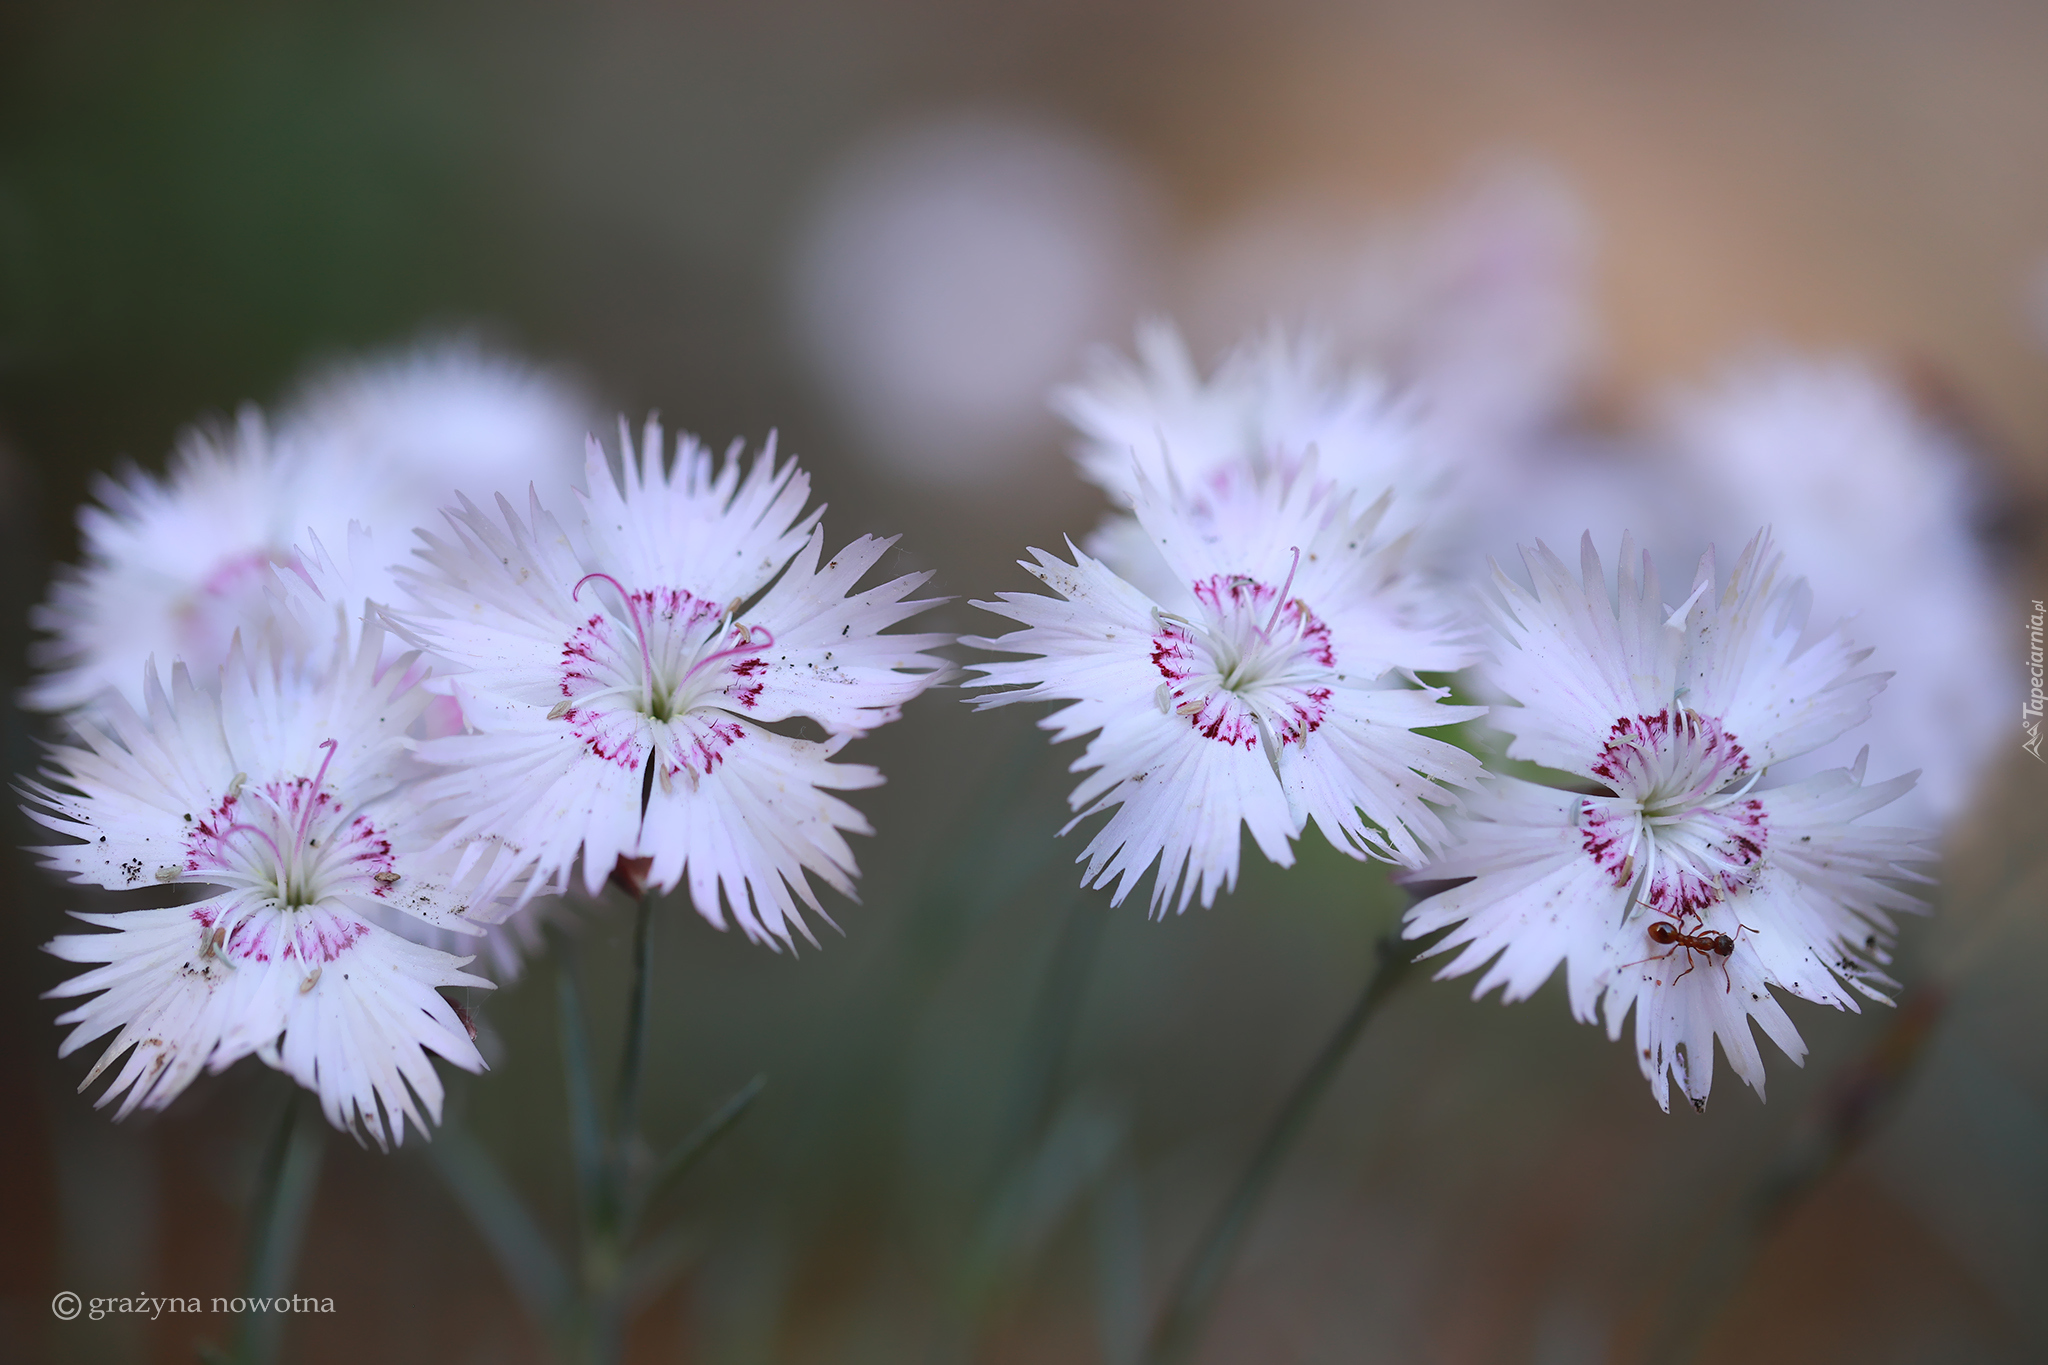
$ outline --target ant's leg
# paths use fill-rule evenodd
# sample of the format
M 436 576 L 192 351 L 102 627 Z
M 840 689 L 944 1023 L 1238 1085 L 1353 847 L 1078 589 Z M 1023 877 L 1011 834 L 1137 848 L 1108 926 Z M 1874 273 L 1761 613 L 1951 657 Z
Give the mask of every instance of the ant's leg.
M 1685 950 L 1688 958 L 1688 964 L 1685 970 L 1669 984 L 1674 986 L 1694 969 L 1697 964 L 1692 949 L 1688 946 Z
M 1621 970 L 1638 965 L 1642 965 L 1651 961 L 1662 961 L 1667 959 L 1680 949 L 1673 947 L 1660 954 L 1653 954 L 1645 958 L 1628 963 L 1620 964 L 1615 970 Z
M 1724 957 L 1721 963 L 1726 983 L 1725 989 L 1728 993 L 1732 993 L 1732 977 L 1729 972 L 1727 959 Z M 1738 920 L 1738 932 L 1747 932 L 1753 934 L 1759 931 L 1742 923 Z

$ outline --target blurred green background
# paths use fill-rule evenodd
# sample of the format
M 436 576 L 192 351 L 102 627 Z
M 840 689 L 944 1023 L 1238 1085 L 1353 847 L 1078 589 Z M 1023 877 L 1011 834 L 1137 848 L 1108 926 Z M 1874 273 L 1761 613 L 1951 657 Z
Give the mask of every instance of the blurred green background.
M 804 373 L 791 332 L 785 274 L 808 208 L 837 158 L 876 127 L 960 107 L 1020 110 L 1084 131 L 1144 171 L 1172 242 L 1270 192 L 1301 187 L 1363 207 L 1411 202 L 1495 151 L 1541 156 L 1580 189 L 1601 229 L 1598 286 L 1612 357 L 1595 409 L 1760 336 L 1901 354 L 1939 369 L 1980 421 L 2020 524 L 2012 563 L 2027 598 L 2048 586 L 2033 512 L 2048 481 L 2048 357 L 2028 338 L 2025 286 L 2048 244 L 2048 10 L 2015 4 L 1282 3 L 435 3 L 401 5 L 17 3 L 0 10 L 0 499 L 5 684 L 23 679 L 26 609 L 73 546 L 72 509 L 117 456 L 158 468 L 181 424 L 279 391 L 318 360 L 460 327 L 581 375 L 608 405 L 724 440 L 778 429 L 815 477 L 833 537 L 905 532 L 897 560 L 962 598 L 1025 585 L 1011 558 L 1092 523 L 1100 507 L 1047 430 L 1025 493 L 982 498 L 879 469 Z M 837 904 L 821 950 L 774 956 L 661 907 L 648 1128 L 673 1137 L 757 1072 L 769 1091 L 676 1201 L 695 1238 L 689 1272 L 636 1320 L 634 1358 L 713 1362 L 1119 1360 L 1283 1091 L 1356 991 L 1402 895 L 1310 838 L 1291 873 L 1251 860 L 1237 894 L 1165 924 L 1073 889 L 1078 839 L 1054 843 L 1070 778 L 1021 713 L 977 717 L 941 689 L 855 752 L 882 767 L 859 905 Z M 2048 916 L 2048 776 L 2012 754 L 1954 840 L 1937 918 L 1907 927 L 1900 976 L 1944 989 L 1918 1062 L 1889 1087 L 1854 1069 L 1906 1039 L 1890 1010 L 1845 1017 L 1793 1003 L 1813 1051 L 1803 1071 L 1774 1056 L 1768 1106 L 1725 1076 L 1705 1115 L 1658 1113 L 1624 1049 L 1571 1022 L 1556 986 L 1511 1011 L 1417 980 L 1375 1024 L 1276 1190 L 1224 1299 L 1206 1361 L 1638 1361 L 1695 1345 L 1706 1360 L 2027 1360 L 2048 1357 Z M 0 1355 L 11 1360 L 184 1360 L 215 1319 L 53 1321 L 50 1295 L 233 1293 L 254 1156 L 283 1090 L 252 1063 L 196 1086 L 167 1113 L 114 1126 L 72 1093 L 89 1057 L 57 1061 L 47 940 L 85 899 L 9 852 L 0 989 Z M 539 1360 L 536 1333 L 419 1150 L 383 1157 L 331 1140 L 297 1284 L 339 1309 L 288 1329 L 291 1360 Z M 495 1070 L 455 1081 L 452 1105 L 562 1237 L 572 1218 L 548 965 L 474 1005 Z M 1752 1237 L 1742 1213 L 1874 1093 L 1876 1124 Z M 616 1036 L 629 917 L 608 904 L 586 936 L 599 1039 Z M 10 715 L 9 770 L 32 767 L 40 722 Z M 1044 1023 L 1072 996 L 1071 1043 L 1050 1047 Z M 962 602 L 943 624 L 986 628 Z

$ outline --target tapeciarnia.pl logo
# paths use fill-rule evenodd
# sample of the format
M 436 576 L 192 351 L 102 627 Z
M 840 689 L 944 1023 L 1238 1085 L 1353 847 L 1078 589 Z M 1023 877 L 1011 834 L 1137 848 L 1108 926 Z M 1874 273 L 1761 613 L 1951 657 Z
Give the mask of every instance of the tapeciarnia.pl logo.
M 2028 697 L 2023 707 L 2022 728 L 2027 737 L 2022 747 L 2039 761 L 2045 761 L 2042 751 L 2044 703 L 2048 703 L 2048 692 L 2044 692 L 2044 620 L 2048 615 L 2042 600 L 2034 599 L 2029 620 L 2029 648 L 2027 658 L 2029 681 Z

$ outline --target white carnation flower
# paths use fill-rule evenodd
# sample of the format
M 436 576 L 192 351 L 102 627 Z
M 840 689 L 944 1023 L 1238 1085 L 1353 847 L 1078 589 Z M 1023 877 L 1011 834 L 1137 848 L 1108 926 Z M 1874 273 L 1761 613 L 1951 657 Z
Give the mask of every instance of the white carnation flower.
M 1161 596 L 1172 593 L 1175 580 L 1126 510 L 1136 502 L 1141 479 L 1162 485 L 1176 478 L 1195 496 L 1214 478 L 1243 472 L 1291 477 L 1313 452 L 1323 479 L 1366 505 L 1390 490 L 1394 496 L 1382 533 L 1390 536 L 1411 530 L 1441 486 L 1441 466 L 1426 457 L 1420 414 L 1370 371 L 1340 369 L 1321 342 L 1276 329 L 1232 351 L 1207 379 L 1197 370 L 1178 331 L 1163 321 L 1140 328 L 1135 363 L 1111 352 L 1098 356 L 1088 382 L 1059 389 L 1053 401 L 1081 436 L 1074 453 L 1084 475 L 1106 490 L 1116 508 L 1086 545 L 1122 576 Z
M 177 667 L 167 696 L 152 665 L 144 675 L 145 714 L 116 695 L 78 729 L 83 745 L 54 748 L 44 781 L 27 783 L 34 819 L 80 842 L 39 849 L 47 865 L 80 882 L 120 890 L 182 884 L 222 888 L 205 899 L 169 908 L 77 916 L 114 933 L 59 936 L 48 949 L 68 961 L 104 964 L 59 986 L 57 997 L 95 996 L 59 1019 L 73 1025 L 63 1055 L 118 1029 L 86 1083 L 127 1057 L 100 1104 L 123 1097 L 118 1114 L 167 1105 L 204 1069 L 218 1072 L 252 1052 L 318 1093 L 329 1121 L 386 1145 L 402 1141 L 406 1121 L 425 1131 L 420 1106 L 438 1120 L 443 1090 L 427 1051 L 474 1072 L 484 1065 L 460 1019 L 438 988 L 492 984 L 460 969 L 470 961 L 411 942 L 380 924 L 394 915 L 443 930 L 465 931 L 474 901 L 448 877 L 450 859 L 431 850 L 435 832 L 406 794 L 406 729 L 430 700 L 410 662 L 381 668 L 382 631 L 373 624 L 325 670 L 292 656 L 229 654 L 217 696 Z
M 288 565 L 309 532 L 335 546 L 345 543 L 352 522 L 379 531 L 388 546 L 428 520 L 459 487 L 481 497 L 500 487 L 522 492 L 530 482 L 567 485 L 584 430 L 581 404 L 557 382 L 467 347 L 432 348 L 327 374 L 273 427 L 251 406 L 231 425 L 186 432 L 163 478 L 130 468 L 95 485 L 96 503 L 79 511 L 83 565 L 59 570 L 48 601 L 32 617 L 51 638 L 40 645 L 36 659 L 48 671 L 27 689 L 28 704 L 43 710 L 73 710 L 112 689 L 139 703 L 133 688 L 146 659 L 186 662 L 197 679 L 215 678 L 236 631 L 262 628 L 272 565 Z M 357 602 L 391 600 L 395 588 L 382 564 L 358 565 Z
M 535 483 L 547 494 L 565 492 L 580 470 L 580 453 L 593 416 L 583 395 L 560 376 L 457 339 L 332 366 L 315 374 L 281 410 L 276 424 L 285 443 L 306 448 L 310 458 L 347 468 L 366 485 L 357 495 L 362 506 L 349 514 L 378 531 L 389 545 L 401 545 L 416 526 L 438 524 L 438 510 L 459 491 L 482 500 L 501 490 L 516 497 Z
M 521 883 L 521 900 L 548 885 L 564 889 L 580 852 L 585 886 L 594 895 L 621 859 L 651 859 L 646 881 L 666 891 L 687 876 L 697 910 L 721 926 L 720 893 L 751 940 L 791 942 L 792 927 L 809 935 L 796 901 L 823 915 L 807 873 L 850 897 L 857 865 L 841 831 L 870 832 L 861 814 L 829 793 L 879 784 L 875 768 L 831 761 L 848 740 L 895 718 L 943 662 L 923 652 L 947 637 L 881 633 L 934 603 L 905 599 L 930 575 L 913 573 L 859 593 L 854 589 L 895 541 L 863 536 L 826 561 L 819 511 L 805 512 L 809 480 L 770 446 L 743 467 L 736 445 L 722 463 L 687 436 L 666 465 L 660 426 L 650 421 L 637 451 L 624 431 L 623 471 L 615 480 L 596 441 L 589 444 L 582 520 L 573 539 L 535 497 L 525 518 L 501 497 L 497 519 L 467 501 L 449 515 L 450 539 L 423 534 L 423 568 L 401 570 L 420 606 L 410 627 L 459 672 L 449 679 L 471 732 L 423 743 L 421 756 L 446 768 L 423 790 L 463 814 L 451 838 L 491 865 L 493 884 Z M 801 717 L 827 731 L 825 742 L 793 738 L 769 727 Z
M 1042 722 L 1059 741 L 1095 733 L 1075 770 L 1091 772 L 1070 797 L 1079 819 L 1112 812 L 1083 853 L 1086 884 L 1115 883 L 1118 903 L 1156 860 L 1152 907 L 1184 910 L 1198 889 L 1204 906 L 1236 879 L 1241 825 L 1272 862 L 1291 865 L 1291 842 L 1311 819 L 1335 846 L 1353 855 L 1417 864 L 1445 835 L 1438 807 L 1453 798 L 1439 783 L 1471 784 L 1480 768 L 1468 754 L 1414 730 L 1459 722 L 1482 712 L 1440 704 L 1444 691 L 1407 685 L 1413 670 L 1449 670 L 1470 662 L 1469 642 L 1400 566 L 1402 544 L 1378 537 L 1385 499 L 1360 514 L 1349 496 L 1333 492 L 1310 461 L 1292 475 L 1219 474 L 1198 502 L 1168 494 L 1140 474 L 1135 517 L 1174 578 L 1174 591 L 1155 599 L 1078 549 L 1071 565 L 1038 549 L 1024 566 L 1059 596 L 1009 592 L 979 607 L 1021 622 L 1025 630 L 962 642 L 1031 659 L 983 664 L 974 686 L 1012 688 L 977 700 L 980 707 L 1045 699 L 1071 702 Z
M 1715 386 L 1669 402 L 1670 482 L 1694 492 L 1688 506 L 1700 536 L 1768 523 L 1786 540 L 1805 547 L 1818 609 L 1831 614 L 1854 610 L 1857 636 L 1902 665 L 1867 736 L 1881 763 L 1920 768 L 1922 777 L 1900 805 L 1915 821 L 1946 822 L 1964 807 L 2010 730 L 2005 719 L 2017 706 L 2016 674 L 1985 662 L 1998 657 L 2008 630 L 2007 593 L 1974 526 L 1980 493 L 1968 450 L 1957 437 L 1917 411 L 1909 396 L 1872 366 L 1848 359 L 1775 356 L 1734 368 Z M 1845 742 L 1801 765 L 1808 769 L 1845 764 L 1854 750 Z
M 32 612 L 32 623 L 52 636 L 35 649 L 37 661 L 49 670 L 26 690 L 27 703 L 41 710 L 64 710 L 84 705 L 110 689 L 139 702 L 133 690 L 147 659 L 184 660 L 204 679 L 216 676 L 237 630 L 263 615 L 272 566 L 289 562 L 292 545 L 313 519 L 323 524 L 342 488 L 322 478 L 323 471 L 275 445 L 259 411 L 250 406 L 232 426 L 187 431 L 163 480 L 131 467 L 96 482 L 95 499 L 78 512 L 85 564 L 58 568 L 48 601 Z
M 1434 952 L 1462 949 L 1440 975 L 1447 978 L 1487 966 L 1474 997 L 1501 985 L 1506 1003 L 1529 997 L 1564 962 L 1573 1014 L 1618 1036 L 1632 1006 L 1639 1063 L 1659 1104 L 1667 1108 L 1669 1077 L 1697 1108 L 1710 1093 L 1716 1037 L 1738 1075 L 1762 1093 L 1763 1062 L 1747 1023 L 1752 1018 L 1796 1062 L 1804 1044 L 1770 988 L 1853 1011 L 1856 991 L 1880 1000 L 1895 912 L 1918 907 L 1895 883 L 1918 878 L 1900 865 L 1929 857 L 1923 832 L 1853 824 L 1909 789 L 1912 775 L 1865 787 L 1862 762 L 1772 789 L 1758 786 L 1767 768 L 1827 743 L 1864 720 L 1887 675 L 1856 671 L 1864 657 L 1840 628 L 1809 637 L 1804 584 L 1783 578 L 1779 553 L 1759 534 L 1716 595 L 1711 552 L 1678 610 L 1663 605 L 1653 566 L 1624 538 L 1614 599 L 1588 535 L 1579 583 L 1545 547 L 1526 554 L 1533 594 L 1496 569 L 1502 648 L 1486 679 L 1514 704 L 1495 707 L 1491 721 L 1512 737 L 1507 756 L 1573 775 L 1584 792 L 1503 777 L 1471 805 L 1459 831 L 1464 842 L 1415 876 L 1417 880 L 1473 879 L 1413 906 L 1405 929 L 1410 938 L 1456 925 Z

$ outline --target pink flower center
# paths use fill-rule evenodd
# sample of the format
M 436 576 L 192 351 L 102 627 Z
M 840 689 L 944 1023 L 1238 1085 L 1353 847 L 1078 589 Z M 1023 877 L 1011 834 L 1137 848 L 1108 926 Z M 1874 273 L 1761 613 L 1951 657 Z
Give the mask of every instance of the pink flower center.
M 265 615 L 263 593 L 273 564 L 283 565 L 288 558 L 263 549 L 240 553 L 218 562 L 191 592 L 174 605 L 173 612 L 178 648 L 187 660 L 225 658 L 236 629 L 247 620 Z
M 1202 737 L 1249 751 L 1263 746 L 1273 760 L 1287 744 L 1301 746 L 1329 715 L 1335 666 L 1329 629 L 1300 599 L 1287 597 L 1293 574 L 1279 588 L 1244 575 L 1217 575 L 1191 585 L 1199 609 L 1188 619 L 1157 612 L 1151 659 L 1163 679 L 1157 699 L 1163 711 L 1184 717 Z
M 344 893 L 386 900 L 397 883 L 389 837 L 366 814 L 345 810 L 338 792 L 324 781 L 336 746 L 332 740 L 319 747 L 327 751 L 315 776 L 281 777 L 254 784 L 239 777 L 217 803 L 186 826 L 181 873 L 188 877 L 246 890 L 285 909 L 298 909 Z
M 576 586 L 579 597 L 588 586 L 600 601 L 561 647 L 560 699 L 550 715 L 571 728 L 591 755 L 637 772 L 653 753 L 665 788 L 680 774 L 694 782 L 711 773 L 746 730 L 733 718 L 757 706 L 775 637 L 764 627 L 733 620 L 738 603 L 720 604 L 679 588 L 629 589 L 608 574 L 590 574 Z
M 1699 919 L 1704 909 L 1755 883 L 1769 841 L 1762 802 L 1748 795 L 1754 779 L 1746 752 L 1718 720 L 1675 706 L 1657 713 L 1618 719 L 1591 770 L 1613 789 L 1614 795 L 1583 799 L 1579 823 L 1582 847 L 1619 888 L 1634 888 L 1632 900 L 1672 920 Z

